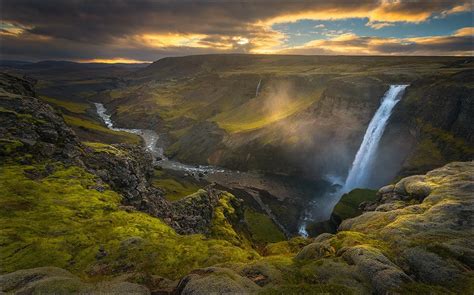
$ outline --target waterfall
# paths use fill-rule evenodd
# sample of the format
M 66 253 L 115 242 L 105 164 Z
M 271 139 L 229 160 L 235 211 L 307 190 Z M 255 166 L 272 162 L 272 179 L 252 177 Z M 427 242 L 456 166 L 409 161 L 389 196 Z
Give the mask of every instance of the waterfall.
M 370 122 L 358 151 L 353 162 L 346 180 L 343 187 L 342 192 L 345 193 L 355 188 L 362 187 L 366 187 L 369 183 L 369 179 L 379 143 L 391 114 L 394 107 L 400 100 L 405 89 L 409 85 L 391 85 L 389 90 L 385 93 L 380 106 Z
M 256 92 L 255 97 L 257 97 L 258 96 L 261 83 L 262 79 L 260 79 L 258 83 L 256 88 Z
M 306 226 L 311 220 L 316 222 L 328 220 L 331 214 L 333 209 L 343 194 L 348 192 L 355 188 L 361 188 L 369 186 L 369 178 L 379 143 L 394 107 L 400 100 L 407 85 L 391 85 L 389 89 L 384 95 L 382 99 L 381 104 L 370 122 L 358 151 L 356 155 L 348 175 L 344 183 L 336 176 L 330 175 L 326 177 L 328 181 L 334 185 L 342 185 L 342 187 L 332 192 L 328 192 L 311 202 L 303 214 L 299 229 L 299 234 L 303 236 L 309 236 L 306 230 Z M 320 208 L 316 210 L 324 215 L 316 215 L 314 208 Z

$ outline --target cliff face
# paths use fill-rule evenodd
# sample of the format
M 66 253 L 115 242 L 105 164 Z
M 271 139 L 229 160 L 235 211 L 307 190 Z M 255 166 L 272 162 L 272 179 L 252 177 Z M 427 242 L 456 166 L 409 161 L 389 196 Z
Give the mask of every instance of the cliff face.
M 54 172 L 53 166 L 59 163 L 84 169 L 100 178 L 101 182 L 96 185 L 99 190 L 104 190 L 103 186 L 108 185 L 123 196 L 123 204 L 164 219 L 167 223 L 180 233 L 199 233 L 209 232 L 213 209 L 217 206 L 220 194 L 210 189 L 208 193 L 213 197 L 191 198 L 187 200 L 188 211 L 183 210 L 182 205 L 178 202 L 172 204 L 164 199 L 162 192 L 151 185 L 150 180 L 153 175 L 152 156 L 144 151 L 140 146 L 121 144 L 111 145 L 100 143 L 81 143 L 73 131 L 65 122 L 62 116 L 50 106 L 36 97 L 32 86 L 29 82 L 3 73 L 0 77 L 0 84 L 2 91 L 0 95 L 0 133 L 1 137 L 0 156 L 4 162 L 27 165 L 52 162 L 48 169 L 33 169 L 29 172 L 32 177 L 43 178 Z
M 378 162 L 383 166 L 386 162 L 383 153 L 390 156 L 395 155 L 400 158 L 398 166 L 393 167 L 392 171 L 399 171 L 397 175 L 404 176 L 424 172 L 451 161 L 460 160 L 472 160 L 474 156 L 474 149 L 473 132 L 471 127 L 474 123 L 474 102 L 472 98 L 474 94 L 474 88 L 469 78 L 472 74 L 472 70 L 462 70 L 455 74 L 432 76 L 414 81 L 407 89 L 406 94 L 394 112 L 382 142 L 382 148 Z

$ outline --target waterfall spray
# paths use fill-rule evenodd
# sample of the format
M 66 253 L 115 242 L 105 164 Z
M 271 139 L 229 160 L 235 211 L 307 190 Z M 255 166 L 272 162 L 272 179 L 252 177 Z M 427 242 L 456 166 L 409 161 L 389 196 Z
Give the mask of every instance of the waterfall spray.
M 348 192 L 355 188 L 362 188 L 368 186 L 372 170 L 371 170 L 377 151 L 379 143 L 389 119 L 395 106 L 400 100 L 404 91 L 408 85 L 391 85 L 389 89 L 384 95 L 382 99 L 381 104 L 372 118 L 366 131 L 362 142 L 358 150 L 348 175 L 341 189 L 324 195 L 319 199 L 329 199 L 327 204 L 318 204 L 321 206 L 326 205 L 327 219 L 317 220 L 312 215 L 312 207 L 317 205 L 315 200 L 308 210 L 306 210 L 299 228 L 299 233 L 304 236 L 307 236 L 306 226 L 308 221 L 323 221 L 328 219 L 333 209 L 343 194 Z

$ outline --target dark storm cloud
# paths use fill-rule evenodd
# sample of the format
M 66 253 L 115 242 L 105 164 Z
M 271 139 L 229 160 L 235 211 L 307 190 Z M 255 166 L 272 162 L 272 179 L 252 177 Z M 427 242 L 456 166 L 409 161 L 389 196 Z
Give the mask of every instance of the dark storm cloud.
M 2 28 L 2 37 L 1 52 L 3 57 L 29 59 L 81 59 L 121 57 L 140 60 L 154 60 L 162 56 L 222 52 L 251 52 L 256 49 L 275 46 L 283 39 L 282 34 L 271 29 L 271 24 L 278 22 L 289 22 L 301 19 L 315 19 L 357 17 L 366 17 L 374 21 L 422 21 L 434 13 L 448 13 L 453 10 L 469 9 L 469 0 L 455 1 L 438 0 L 434 1 L 405 1 L 401 2 L 365 0 L 357 1 L 190 1 L 153 1 L 137 0 L 133 1 L 107 0 L 96 1 L 60 0 L 1 0 L 1 22 L 21 29 L 21 33 L 8 33 Z M 190 38 L 186 42 L 177 37 L 164 44 L 159 45 L 144 41 L 145 34 L 173 34 Z M 193 38 L 200 38 L 196 42 Z

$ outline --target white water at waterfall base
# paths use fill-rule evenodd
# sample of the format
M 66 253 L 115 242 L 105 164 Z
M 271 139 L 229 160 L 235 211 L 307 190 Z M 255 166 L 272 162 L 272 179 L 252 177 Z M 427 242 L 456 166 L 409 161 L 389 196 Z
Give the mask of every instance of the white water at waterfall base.
M 370 178 L 372 174 L 372 169 L 377 152 L 379 144 L 395 105 L 399 102 L 405 90 L 408 85 L 391 85 L 389 89 L 384 95 L 380 105 L 376 112 L 372 118 L 365 133 L 361 144 L 357 152 L 346 179 L 343 185 L 337 190 L 328 193 L 314 201 L 309 205 L 309 209 L 305 211 L 299 229 L 299 233 L 304 236 L 308 235 L 306 228 L 308 222 L 311 221 L 315 222 L 328 220 L 335 206 L 343 194 L 347 193 L 356 188 L 367 188 L 370 184 Z M 325 216 L 312 216 L 315 207 L 319 207 L 324 205 L 328 210 L 318 210 L 318 212 L 325 212 Z

